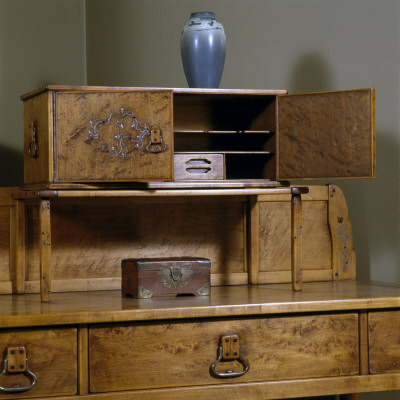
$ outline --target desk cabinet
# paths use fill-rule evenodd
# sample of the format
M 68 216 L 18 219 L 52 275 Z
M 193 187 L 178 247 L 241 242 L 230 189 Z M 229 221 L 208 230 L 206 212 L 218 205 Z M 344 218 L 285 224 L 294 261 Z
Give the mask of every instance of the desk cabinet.
M 89 87 L 48 86 L 23 96 L 24 112 L 25 184 L 100 183 L 145 181 L 242 180 L 259 180 L 258 184 L 278 185 L 283 181 L 293 179 L 375 177 L 375 95 L 373 89 L 292 95 L 283 90 L 223 90 Z

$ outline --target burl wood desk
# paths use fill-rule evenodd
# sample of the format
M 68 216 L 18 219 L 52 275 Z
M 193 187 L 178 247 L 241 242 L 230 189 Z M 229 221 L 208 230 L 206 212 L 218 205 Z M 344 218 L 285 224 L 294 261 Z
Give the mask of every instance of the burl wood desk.
M 356 282 L 356 259 L 345 197 L 338 186 L 290 187 L 288 179 L 374 178 L 375 174 L 375 98 L 373 89 L 288 96 L 287 91 L 259 90 L 200 90 L 47 86 L 24 96 L 24 187 L 0 189 L 0 349 L 3 354 L 0 398 L 30 398 L 138 400 L 232 398 L 252 400 L 290 398 L 339 394 L 352 399 L 362 392 L 400 389 L 400 288 L 396 285 Z M 169 256 L 191 256 L 211 258 L 211 296 L 138 299 L 121 297 L 121 259 L 133 257 L 164 257 Z
M 2 275 L 14 279 L 1 282 L 4 295 L 0 296 L 0 346 L 4 352 L 2 367 L 6 368 L 6 358 L 16 359 L 6 351 L 23 349 L 25 353 L 17 359 L 16 367 L 22 364 L 23 371 L 7 370 L 0 379 L 2 388 L 25 388 L 36 383 L 31 389 L 16 393 L 0 392 L 0 398 L 39 398 L 128 399 L 207 399 L 212 395 L 220 398 L 273 399 L 342 394 L 343 398 L 356 399 L 357 395 L 344 394 L 400 389 L 400 286 L 355 281 L 355 255 L 352 245 L 351 227 L 343 194 L 337 186 L 311 186 L 308 194 L 302 194 L 302 290 L 294 291 L 291 282 L 292 257 L 291 200 L 289 189 L 250 189 L 250 199 L 243 194 L 230 195 L 222 190 L 202 198 L 201 192 L 155 191 L 130 196 L 121 192 L 68 192 L 45 200 L 37 196 L 39 192 L 27 191 L 24 201 L 20 188 L 2 190 L 2 249 L 11 249 L 9 259 L 3 250 Z M 119 270 L 120 259 L 132 255 L 149 256 L 172 252 L 176 248 L 185 254 L 208 255 L 213 259 L 211 296 L 136 299 L 121 297 Z M 41 263 L 50 269 L 52 294 L 45 285 L 40 285 Z M 223 360 L 226 349 L 220 339 L 228 339 L 229 351 L 238 353 L 233 359 Z M 43 202 L 50 205 L 43 210 L 48 219 L 45 224 L 40 222 Z M 18 286 L 23 287 L 25 294 L 9 294 Z M 252 273 L 253 284 L 248 284 L 251 269 L 256 268 L 259 274 Z M 51 226 L 49 233 L 37 228 Z M 43 301 L 43 291 L 52 298 Z M 25 241 L 18 235 L 23 230 Z

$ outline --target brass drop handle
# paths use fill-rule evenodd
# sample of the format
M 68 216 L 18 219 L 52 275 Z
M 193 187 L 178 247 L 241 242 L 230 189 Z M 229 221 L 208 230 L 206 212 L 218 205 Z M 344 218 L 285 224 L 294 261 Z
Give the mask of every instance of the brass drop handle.
M 239 339 L 238 335 L 224 335 L 226 336 L 221 336 L 217 359 L 211 366 L 211 372 L 214 377 L 221 378 L 234 378 L 242 376 L 249 371 L 250 365 L 246 359 L 242 357 L 241 352 L 241 347 L 239 343 Z M 238 372 L 229 371 L 223 372 L 217 372 L 215 369 L 218 363 L 226 361 L 233 361 L 236 360 L 243 366 L 243 370 Z
M 166 150 L 167 146 L 164 142 L 162 137 L 161 130 L 157 129 L 151 129 L 150 134 L 150 140 L 147 146 L 145 147 L 148 152 L 153 153 L 160 153 Z
M 0 391 L 8 393 L 12 393 L 23 392 L 31 389 L 35 386 L 37 382 L 37 378 L 35 374 L 29 370 L 28 364 L 28 360 L 26 356 L 26 350 L 25 346 L 7 346 L 6 357 L 4 360 L 4 368 L 0 376 L 8 375 L 12 374 L 21 373 L 25 374 L 29 378 L 31 382 L 28 386 L 14 387 L 8 387 L 0 386 Z

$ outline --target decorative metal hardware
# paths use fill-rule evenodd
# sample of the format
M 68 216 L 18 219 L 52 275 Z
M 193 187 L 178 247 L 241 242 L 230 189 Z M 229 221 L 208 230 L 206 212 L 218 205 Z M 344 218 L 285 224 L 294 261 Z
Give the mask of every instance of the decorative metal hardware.
M 38 150 L 39 152 L 38 143 L 38 134 L 37 121 L 33 121 L 31 124 L 32 132 L 32 139 L 29 144 L 28 148 L 28 152 L 30 157 L 35 159 L 38 158 Z
M 218 355 L 217 359 L 211 366 L 211 372 L 214 377 L 221 378 L 234 378 L 239 377 L 243 375 L 249 371 L 250 365 L 246 359 L 242 357 L 241 352 L 241 347 L 239 343 L 239 339 L 238 335 L 227 335 L 225 336 L 221 336 L 220 341 L 220 345 L 218 349 Z M 217 372 L 215 369 L 218 363 L 226 361 L 234 361 L 237 360 L 243 366 L 243 370 L 238 372 L 234 372 L 230 370 L 225 372 Z
M 163 285 L 168 288 L 174 287 L 174 288 L 178 287 L 183 288 L 188 284 L 187 279 L 191 275 L 192 271 L 192 265 L 190 263 L 180 266 L 175 264 L 171 266 L 165 264 L 161 264 L 159 273 L 162 279 Z
M 4 360 L 4 368 L 1 374 L 0 372 L 0 377 L 7 375 L 13 374 L 22 373 L 28 377 L 31 381 L 28 386 L 24 386 L 8 387 L 0 386 L 0 391 L 8 393 L 14 393 L 26 391 L 32 389 L 37 383 L 37 378 L 35 374 L 29 370 L 28 364 L 28 360 L 26 356 L 26 351 L 25 346 L 7 346 L 6 358 Z
M 88 144 L 92 144 L 92 142 L 101 140 L 106 142 L 100 143 L 100 150 L 112 157 L 126 158 L 129 148 L 129 144 L 133 143 L 135 148 L 143 148 L 150 153 L 159 153 L 165 151 L 167 147 L 162 138 L 160 129 L 153 129 L 137 120 L 132 109 L 128 108 L 121 108 L 120 114 L 115 113 L 111 113 L 106 120 L 98 119 L 90 121 L 91 130 L 89 130 L 89 134 L 84 138 L 84 142 Z M 111 141 L 106 138 L 100 138 L 100 129 L 102 125 L 111 127 L 117 130 L 112 134 Z
M 146 288 L 142 286 L 138 286 L 137 288 L 137 292 L 136 297 L 139 298 L 151 298 L 153 295 L 153 291 L 149 290 L 151 289 L 146 289 Z
M 202 296 L 206 296 L 210 295 L 211 291 L 211 288 L 209 283 L 208 282 L 205 284 L 200 288 L 196 290 L 197 293 Z
M 336 229 L 336 235 L 340 242 L 341 242 L 343 249 L 340 251 L 339 256 L 339 261 L 343 272 L 344 271 L 345 272 L 349 270 L 352 263 L 352 256 L 350 250 L 349 252 L 350 238 L 348 231 L 347 225 L 343 224 L 342 226 L 337 226 Z M 342 223 L 343 219 L 341 222 Z

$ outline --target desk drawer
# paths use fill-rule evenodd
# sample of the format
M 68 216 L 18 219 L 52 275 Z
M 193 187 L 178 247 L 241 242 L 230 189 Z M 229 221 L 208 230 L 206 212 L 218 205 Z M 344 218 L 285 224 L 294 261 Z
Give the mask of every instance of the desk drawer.
M 9 358 L 7 356 L 7 348 L 21 347 L 25 345 L 26 355 L 24 359 L 28 358 L 28 370 L 32 372 L 37 378 L 37 382 L 34 387 L 21 393 L 8 394 L 8 393 L 0 389 L 0 399 L 50 396 L 65 395 L 71 395 L 77 393 L 77 333 L 76 329 L 53 329 L 49 330 L 41 329 L 33 329 L 35 330 L 0 331 L 0 346 L 1 356 L 0 373 L 4 370 L 5 364 L 5 359 L 8 359 L 7 364 L 11 366 Z M 7 373 L 0 377 L 0 386 L 7 389 L 16 385 L 23 387 L 29 386 L 33 379 L 29 374 L 19 373 Z M 18 362 L 15 368 L 19 368 Z
M 393 373 L 400 372 L 400 311 L 380 311 L 378 312 L 371 312 L 368 317 L 369 339 L 369 365 L 370 373 Z
M 89 335 L 89 362 L 90 392 L 99 392 L 153 388 L 263 381 L 270 380 L 336 376 L 357 374 L 359 370 L 358 335 L 358 318 L 356 314 L 344 314 L 342 315 L 328 315 L 232 320 L 193 322 L 175 322 L 167 324 L 149 323 L 145 324 L 135 323 L 123 325 L 106 325 L 91 327 Z M 241 347 L 241 355 L 250 363 L 250 369 L 245 375 L 236 378 L 224 379 L 214 377 L 209 369 L 217 358 L 220 336 L 238 334 Z M 244 369 L 238 361 L 219 362 L 216 368 L 220 373 L 228 370 L 239 371 Z

